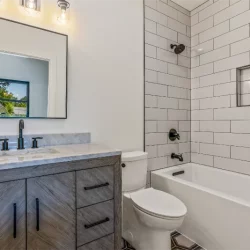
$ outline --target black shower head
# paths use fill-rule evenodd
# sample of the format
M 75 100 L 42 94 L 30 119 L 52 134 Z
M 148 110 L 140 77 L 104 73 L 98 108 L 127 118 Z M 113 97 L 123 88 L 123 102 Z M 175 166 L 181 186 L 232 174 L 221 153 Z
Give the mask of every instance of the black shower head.
M 177 45 L 171 44 L 170 48 L 171 46 L 171 49 L 176 48 L 174 50 L 175 54 L 179 54 L 183 52 L 185 49 L 185 45 L 183 44 Z

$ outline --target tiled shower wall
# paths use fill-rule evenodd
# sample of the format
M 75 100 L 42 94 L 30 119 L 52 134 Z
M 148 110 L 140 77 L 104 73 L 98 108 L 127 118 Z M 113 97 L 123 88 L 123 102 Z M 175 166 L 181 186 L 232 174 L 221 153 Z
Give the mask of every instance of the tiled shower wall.
M 192 121 L 192 162 L 198 163 L 243 173 L 250 174 L 250 107 L 236 107 L 236 68 L 250 64 L 250 35 L 249 31 L 250 15 L 250 11 L 249 0 L 210 0 L 198 8 L 191 12 L 192 60 L 192 113 L 191 117 Z M 197 53 L 197 49 L 203 49 L 201 53 Z M 250 81 L 250 74 L 248 78 Z
M 190 114 L 191 104 L 190 100 L 191 76 L 191 61 L 190 57 L 191 49 L 191 37 L 190 29 L 191 23 L 190 12 L 173 3 L 171 0 L 145 0 L 145 64 L 146 66 L 145 73 L 145 136 L 146 150 L 149 154 L 149 166 L 148 171 L 150 171 L 180 164 L 179 160 L 172 160 L 170 156 L 173 153 L 183 153 L 184 159 L 184 163 L 190 162 Z M 187 46 L 186 50 L 180 55 L 177 56 L 170 47 L 170 43 L 182 43 Z M 173 128 L 180 132 L 181 139 L 177 142 L 171 142 L 168 138 L 168 131 Z

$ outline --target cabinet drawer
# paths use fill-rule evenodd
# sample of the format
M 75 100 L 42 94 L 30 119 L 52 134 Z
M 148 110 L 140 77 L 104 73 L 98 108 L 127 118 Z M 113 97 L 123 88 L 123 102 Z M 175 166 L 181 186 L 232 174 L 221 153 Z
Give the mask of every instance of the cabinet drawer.
M 79 171 L 77 173 L 77 208 L 81 208 L 87 206 L 105 201 L 113 199 L 114 194 L 113 190 L 113 186 L 114 170 L 112 165 L 108 167 L 102 167 L 98 168 Z
M 114 250 L 114 234 L 107 236 L 95 241 L 78 248 L 78 250 Z
M 101 203 L 91 206 L 80 209 L 77 210 L 77 246 L 81 246 L 85 244 L 98 239 L 105 236 L 114 233 L 114 207 L 113 200 Z

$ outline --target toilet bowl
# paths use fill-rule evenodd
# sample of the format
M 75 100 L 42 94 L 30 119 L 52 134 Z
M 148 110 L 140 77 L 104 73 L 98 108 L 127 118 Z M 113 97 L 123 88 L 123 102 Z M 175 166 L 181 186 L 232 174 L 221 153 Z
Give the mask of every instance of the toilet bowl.
M 167 193 L 151 188 L 146 189 L 147 160 L 146 159 L 148 154 L 140 152 L 135 152 L 131 153 L 127 153 L 122 156 L 123 168 L 122 170 L 123 180 L 123 238 L 137 250 L 171 250 L 171 242 L 170 233 L 181 226 L 187 211 L 186 206 L 177 198 Z

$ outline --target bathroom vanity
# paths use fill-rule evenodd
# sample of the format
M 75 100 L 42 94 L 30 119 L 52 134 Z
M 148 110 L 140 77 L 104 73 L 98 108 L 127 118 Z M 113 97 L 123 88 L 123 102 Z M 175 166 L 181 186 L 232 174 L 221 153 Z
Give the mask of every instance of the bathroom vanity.
M 0 249 L 5 250 L 32 250 L 36 249 L 47 250 L 116 250 L 121 249 L 121 184 L 120 151 L 114 151 L 98 145 L 90 144 L 74 145 L 51 147 L 31 150 L 0 152 Z

